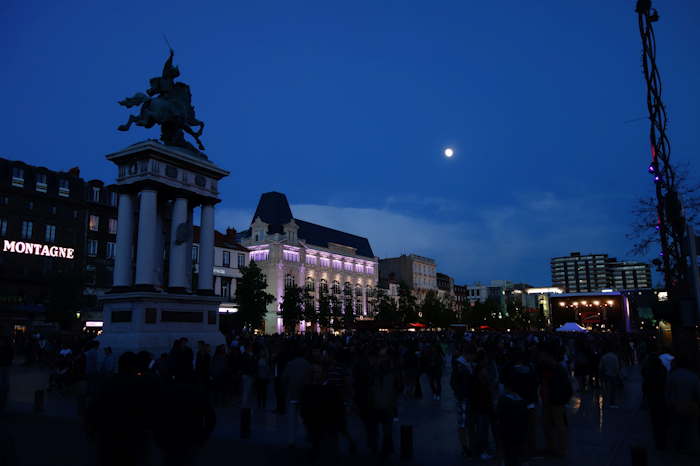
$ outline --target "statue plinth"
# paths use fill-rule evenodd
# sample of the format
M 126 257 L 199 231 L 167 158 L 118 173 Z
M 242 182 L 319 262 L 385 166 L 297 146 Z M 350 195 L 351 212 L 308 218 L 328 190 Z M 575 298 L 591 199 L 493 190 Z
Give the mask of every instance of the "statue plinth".
M 105 156 L 119 168 L 116 186 L 119 197 L 113 289 L 101 298 L 103 310 L 103 332 L 99 338 L 103 346 L 111 346 L 115 353 L 146 350 L 156 355 L 169 351 L 175 339 L 185 336 L 191 341 L 205 341 L 214 347 L 225 342 L 219 330 L 218 308 L 223 299 L 213 295 L 214 237 L 214 207 L 220 200 L 218 196 L 218 181 L 230 173 L 188 149 L 163 145 L 156 141 L 144 141 Z M 198 253 L 193 254 L 193 214 L 198 207 L 201 216 Z

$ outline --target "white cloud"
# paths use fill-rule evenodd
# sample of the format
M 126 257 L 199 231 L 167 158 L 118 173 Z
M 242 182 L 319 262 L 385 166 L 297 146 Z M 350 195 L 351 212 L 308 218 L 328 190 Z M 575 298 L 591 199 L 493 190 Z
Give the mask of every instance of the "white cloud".
M 469 208 L 469 216 L 458 214 L 437 217 L 428 213 L 409 213 L 410 198 L 401 198 L 402 209 L 398 211 L 397 200 L 388 199 L 384 208 L 343 207 L 313 204 L 298 204 L 291 206 L 294 217 L 368 238 L 375 254 L 381 258 L 413 253 L 435 258 L 440 271 L 454 276 L 458 283 L 499 279 L 528 282 L 534 285 L 545 285 L 549 283 L 549 261 L 551 257 L 568 254 L 573 251 L 608 253 L 612 255 L 624 256 L 627 246 L 624 237 L 626 230 L 609 206 L 586 199 L 572 200 L 557 199 L 552 193 L 524 196 L 513 205 Z M 233 209 L 217 209 L 217 225 L 221 228 L 231 224 L 240 230 L 248 227 L 253 210 Z M 451 201 L 435 199 L 417 203 L 415 211 L 422 211 L 426 204 L 451 206 Z

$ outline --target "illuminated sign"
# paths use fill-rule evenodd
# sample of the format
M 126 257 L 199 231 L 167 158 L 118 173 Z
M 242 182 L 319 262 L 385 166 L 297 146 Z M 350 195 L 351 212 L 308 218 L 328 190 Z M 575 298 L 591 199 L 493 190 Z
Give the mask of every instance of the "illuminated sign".
M 3 248 L 3 252 L 8 252 L 41 256 L 54 257 L 70 259 L 74 259 L 74 249 L 56 246 L 51 246 L 42 244 L 17 241 L 4 240 Z

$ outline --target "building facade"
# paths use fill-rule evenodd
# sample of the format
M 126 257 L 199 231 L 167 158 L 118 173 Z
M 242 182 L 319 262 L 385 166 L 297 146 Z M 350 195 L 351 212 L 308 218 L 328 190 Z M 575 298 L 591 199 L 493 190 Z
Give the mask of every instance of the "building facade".
M 360 319 L 373 316 L 373 305 L 378 279 L 378 259 L 374 256 L 369 241 L 365 238 L 294 218 L 286 196 L 276 191 L 262 194 L 249 229 L 239 235 L 241 244 L 250 250 L 250 259 L 258 264 L 267 278 L 268 290 L 275 298 L 269 307 L 265 322 L 265 332 L 269 334 L 282 332 L 283 328 L 280 310 L 285 288 L 291 286 L 302 286 L 310 295 L 317 306 L 320 293 L 327 292 L 341 299 L 344 304 L 352 306 L 354 314 Z M 306 323 L 301 326 L 304 332 Z
M 78 301 L 84 285 L 84 275 L 88 262 L 86 254 L 86 223 L 87 219 L 86 186 L 77 168 L 63 172 L 0 158 L 0 240 L 2 244 L 0 255 L 0 325 L 23 327 L 45 323 L 51 304 L 56 307 L 63 301 Z M 72 312 L 79 313 L 81 309 L 77 303 Z M 53 315 L 52 319 L 63 316 Z
M 611 287 L 617 290 L 639 290 L 652 288 L 652 283 L 651 270 L 649 264 L 641 262 L 625 261 L 617 261 L 613 259 L 608 266 L 610 271 Z
M 404 284 L 410 289 L 419 301 L 423 299 L 428 291 L 438 291 L 436 263 L 434 259 L 414 254 L 409 254 L 394 258 L 388 258 L 379 260 L 379 273 L 382 280 L 394 280 Z
M 623 290 L 628 289 L 651 289 L 651 271 L 649 265 L 641 262 L 630 262 L 620 261 L 605 254 L 591 254 L 583 255 L 579 252 L 573 252 L 568 256 L 551 258 L 551 264 L 552 286 L 563 289 L 567 293 L 580 293 L 597 292 L 607 289 Z

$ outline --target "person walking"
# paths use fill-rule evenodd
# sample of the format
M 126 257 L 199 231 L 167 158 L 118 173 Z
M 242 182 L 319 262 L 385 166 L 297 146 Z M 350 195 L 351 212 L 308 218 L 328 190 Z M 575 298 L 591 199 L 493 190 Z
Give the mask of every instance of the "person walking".
M 312 367 L 308 360 L 305 358 L 301 349 L 298 349 L 294 351 L 295 356 L 286 366 L 282 378 L 282 383 L 285 390 L 288 407 L 287 413 L 288 419 L 288 442 L 289 446 L 295 446 L 300 414 L 299 405 L 303 388 L 310 382 L 312 373 Z
M 700 450 L 698 430 L 698 425 L 700 417 L 700 377 L 690 369 L 689 361 L 685 355 L 679 354 L 673 359 L 673 368 L 668 377 L 667 390 L 667 398 L 670 411 L 670 430 L 671 446 L 677 451 L 696 455 Z
M 10 386 L 10 369 L 12 365 L 14 357 L 14 352 L 9 337 L 5 336 L 0 336 L 0 413 L 2 413 L 6 407 L 8 399 Z
M 663 363 L 657 354 L 651 354 L 647 359 L 642 369 L 643 385 L 642 383 L 643 394 L 649 413 L 653 436 L 656 448 L 661 451 L 665 450 L 667 445 L 668 427 L 668 409 L 666 398 L 667 371 Z
M 617 401 L 617 397 L 618 387 L 622 381 L 619 357 L 611 345 L 601 358 L 599 364 L 599 372 L 601 379 L 604 396 L 604 403 L 610 408 L 618 408 Z
M 458 438 L 462 453 L 466 457 L 471 456 L 474 439 L 474 434 L 473 423 L 471 417 L 471 402 L 473 395 L 475 380 L 474 354 L 468 350 L 466 345 L 457 349 L 454 354 L 454 358 L 452 364 L 452 372 L 450 378 L 450 385 L 454 394 L 456 405 Z

